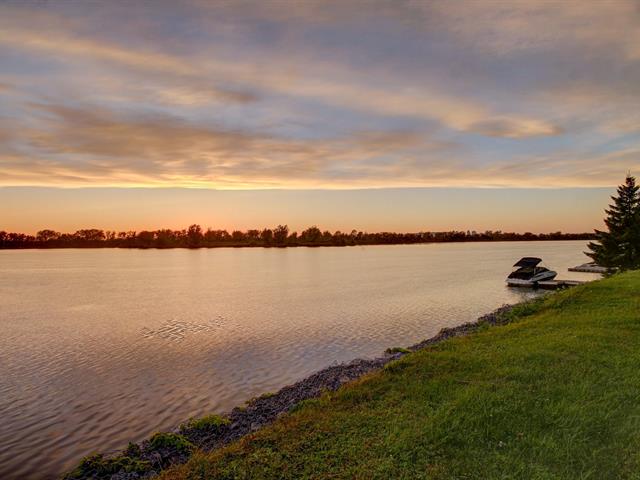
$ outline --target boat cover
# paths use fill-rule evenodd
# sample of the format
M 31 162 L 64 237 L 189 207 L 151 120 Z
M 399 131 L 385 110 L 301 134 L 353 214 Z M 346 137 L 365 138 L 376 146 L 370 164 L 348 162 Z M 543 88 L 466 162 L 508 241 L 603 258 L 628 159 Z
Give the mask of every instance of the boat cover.
M 514 267 L 534 267 L 538 265 L 542 260 L 540 258 L 534 257 L 523 257 L 523 258 L 519 260 L 515 265 L 514 263 Z

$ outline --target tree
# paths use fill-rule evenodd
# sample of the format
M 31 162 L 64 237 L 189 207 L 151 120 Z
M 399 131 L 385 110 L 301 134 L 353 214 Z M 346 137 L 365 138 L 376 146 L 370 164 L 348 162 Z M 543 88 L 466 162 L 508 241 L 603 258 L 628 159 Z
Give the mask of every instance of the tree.
M 194 224 L 190 226 L 187 231 L 188 247 L 195 248 L 199 247 L 203 239 L 202 228 L 198 224 Z
M 175 245 L 175 235 L 173 231 L 169 229 L 162 229 L 164 230 L 159 230 L 155 232 L 156 238 L 156 243 L 159 248 L 166 248 Z
M 245 236 L 243 232 L 239 230 L 234 230 L 231 235 L 233 241 L 238 243 L 241 242 L 245 240 Z
M 45 230 L 38 231 L 36 236 L 36 240 L 40 242 L 47 242 L 59 239 L 61 235 L 60 233 L 53 230 L 47 229 L 43 229 Z
M 607 216 L 604 221 L 608 231 L 596 230 L 597 241 L 587 244 L 590 251 L 585 253 L 598 264 L 609 269 L 618 268 L 622 270 L 640 268 L 640 201 L 639 188 L 633 176 L 627 175 L 625 182 L 617 188 L 617 196 L 612 196 L 613 203 L 605 211 Z
M 300 235 L 300 238 L 306 243 L 314 243 L 318 242 L 321 238 L 322 234 L 320 230 L 317 226 L 312 226 L 303 231 Z
M 270 229 L 264 228 L 260 235 L 262 240 L 265 245 L 269 245 L 272 243 L 273 237 L 273 231 Z
M 247 230 L 246 235 L 247 240 L 249 241 L 251 245 L 253 245 L 257 244 L 260 238 L 261 234 L 262 233 L 258 230 L 254 229 L 249 229 L 251 230 Z
M 101 241 L 105 239 L 105 235 L 103 230 L 97 229 L 83 229 L 77 231 L 73 234 L 74 238 L 82 242 L 96 242 Z
M 144 248 L 148 248 L 153 247 L 155 239 L 155 232 L 147 231 L 142 231 L 137 234 L 137 240 L 136 244 Z
M 287 225 L 278 225 L 273 231 L 273 236 L 274 242 L 278 245 L 282 245 L 286 244 L 287 239 L 289 230 Z

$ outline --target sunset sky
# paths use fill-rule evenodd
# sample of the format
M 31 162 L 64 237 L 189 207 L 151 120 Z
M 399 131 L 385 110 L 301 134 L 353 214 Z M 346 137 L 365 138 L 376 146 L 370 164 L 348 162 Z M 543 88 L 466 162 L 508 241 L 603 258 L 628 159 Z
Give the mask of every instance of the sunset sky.
M 85 227 L 115 229 L 182 228 L 193 222 L 214 228 L 242 229 L 286 223 L 296 230 L 315 223 L 326 229 L 400 230 L 493 229 L 524 231 L 587 231 L 599 226 L 609 196 L 628 171 L 640 175 L 640 3 L 633 1 L 496 2 L 404 1 L 117 1 L 0 1 L 0 229 L 32 233 L 44 227 L 67 231 Z

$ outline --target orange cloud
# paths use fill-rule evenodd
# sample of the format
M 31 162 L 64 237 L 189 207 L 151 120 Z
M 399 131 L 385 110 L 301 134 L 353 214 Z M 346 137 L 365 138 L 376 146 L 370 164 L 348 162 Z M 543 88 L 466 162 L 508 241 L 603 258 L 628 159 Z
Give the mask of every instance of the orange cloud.
M 506 164 L 497 162 L 487 165 L 461 160 L 463 152 L 460 146 L 411 131 L 353 133 L 349 136 L 310 140 L 301 140 L 192 125 L 176 117 L 162 116 L 127 118 L 97 107 L 73 108 L 59 105 L 36 104 L 31 107 L 42 116 L 40 128 L 12 129 L 13 147 L 6 145 L 0 160 L 0 185 L 117 186 L 170 186 L 236 189 L 241 188 L 341 188 L 429 186 L 606 186 L 618 180 L 620 168 L 627 169 L 633 160 L 640 167 L 636 150 L 586 158 L 572 158 L 565 155 L 515 159 Z M 15 139 L 21 139 L 19 147 L 15 146 Z

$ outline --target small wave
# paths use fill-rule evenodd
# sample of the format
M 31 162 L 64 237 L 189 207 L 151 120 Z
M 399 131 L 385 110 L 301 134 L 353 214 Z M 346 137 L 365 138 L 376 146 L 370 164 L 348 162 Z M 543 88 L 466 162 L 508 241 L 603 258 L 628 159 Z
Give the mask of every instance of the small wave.
M 195 334 L 209 332 L 221 327 L 224 325 L 224 317 L 218 316 L 217 318 L 205 323 L 198 323 L 185 321 L 173 320 L 169 321 L 154 330 L 147 327 L 142 328 L 141 333 L 144 338 L 159 338 L 172 341 L 178 341 L 183 339 L 189 334 Z

